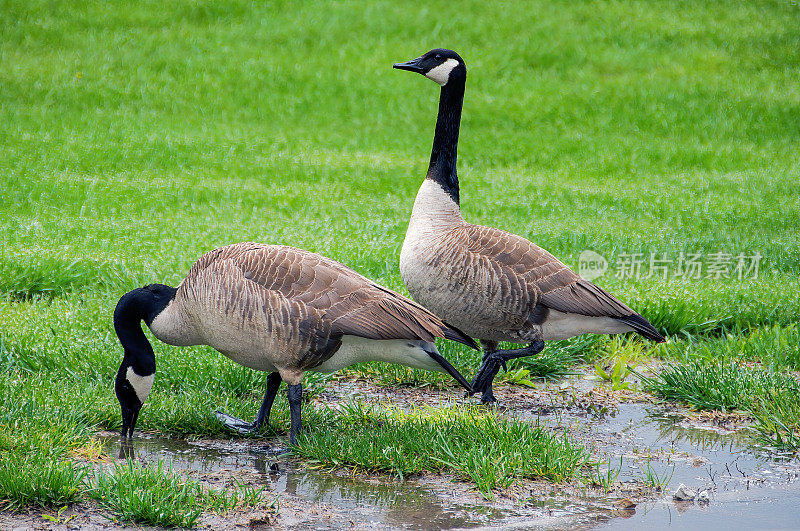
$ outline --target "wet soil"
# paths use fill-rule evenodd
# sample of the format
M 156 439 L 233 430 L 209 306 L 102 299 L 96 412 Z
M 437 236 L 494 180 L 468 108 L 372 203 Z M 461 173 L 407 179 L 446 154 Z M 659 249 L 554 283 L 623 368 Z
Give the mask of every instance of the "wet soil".
M 736 415 L 701 414 L 673 406 L 658 405 L 649 394 L 625 391 L 614 392 L 579 375 L 567 382 L 540 385 L 535 389 L 499 385 L 495 392 L 504 407 L 499 412 L 570 433 L 618 474 L 610 492 L 578 483 L 563 485 L 526 481 L 487 501 L 469 485 L 446 475 L 431 474 L 400 480 L 382 476 L 315 470 L 287 455 L 285 438 L 173 440 L 143 433 L 134 440 L 135 457 L 150 464 L 164 459 L 174 467 L 210 486 L 221 487 L 239 482 L 266 487 L 269 496 L 278 499 L 277 512 L 265 507 L 224 515 L 204 515 L 200 528 L 409 528 L 520 528 L 533 529 L 706 527 L 710 529 L 800 528 L 800 464 L 797 459 L 776 456 L 753 447 L 747 435 L 747 419 Z M 424 404 L 438 406 L 464 401 L 456 391 L 413 388 L 387 388 L 360 381 L 340 380 L 312 400 L 334 406 L 350 399 L 388 403 L 401 407 Z M 89 504 L 79 504 L 60 515 L 62 524 L 44 520 L 39 510 L 20 515 L 0 514 L 0 528 L 86 529 L 120 526 Z M 672 495 L 680 484 L 708 494 L 708 501 L 674 501 Z M 120 449 L 116 434 L 103 434 L 110 455 L 117 455 Z M 663 484 L 662 489 L 646 485 L 655 481 Z

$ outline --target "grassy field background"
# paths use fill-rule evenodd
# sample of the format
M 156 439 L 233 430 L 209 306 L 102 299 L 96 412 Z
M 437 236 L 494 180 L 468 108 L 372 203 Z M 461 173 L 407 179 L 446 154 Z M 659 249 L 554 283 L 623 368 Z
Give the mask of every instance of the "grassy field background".
M 427 166 L 439 90 L 427 79 L 391 70 L 391 63 L 409 59 L 437 46 L 453 47 L 466 59 L 469 73 L 459 154 L 463 214 L 469 221 L 496 226 L 524 235 L 575 267 L 582 250 L 592 249 L 612 261 L 621 254 L 738 253 L 763 255 L 757 279 L 616 278 L 610 274 L 597 280 L 673 337 L 673 342 L 655 353 L 671 359 L 752 359 L 785 370 L 799 364 L 797 322 L 800 318 L 800 206 L 798 192 L 800 116 L 800 9 L 792 2 L 528 2 L 499 7 L 480 2 L 431 2 L 417 6 L 389 3 L 193 2 L 47 2 L 2 0 L 0 4 L 0 385 L 5 406 L 0 412 L 0 428 L 17 427 L 0 442 L 0 451 L 42 454 L 26 437 L 58 419 L 75 440 L 47 439 L 57 454 L 84 442 L 96 427 L 116 427 L 120 420 L 111 384 L 122 353 L 110 326 L 113 307 L 121 294 L 150 281 L 177 284 L 200 254 L 224 244 L 248 240 L 292 245 L 325 254 L 402 293 L 397 261 L 413 199 Z M 159 369 L 153 395 L 143 410 L 139 427 L 181 434 L 212 434 L 221 431 L 211 412 L 221 408 L 250 418 L 256 411 L 264 378 L 205 348 L 178 349 L 155 344 Z M 381 382 L 447 383 L 443 377 L 378 365 L 351 370 Z M 446 344 L 442 350 L 469 376 L 476 371 L 480 356 Z M 600 342 L 601 355 L 612 356 L 625 342 Z

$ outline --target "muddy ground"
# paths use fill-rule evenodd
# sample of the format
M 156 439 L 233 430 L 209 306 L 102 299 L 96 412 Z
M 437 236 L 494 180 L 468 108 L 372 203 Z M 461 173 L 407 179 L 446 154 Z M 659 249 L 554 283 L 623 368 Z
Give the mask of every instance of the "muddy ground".
M 472 486 L 447 475 L 429 474 L 400 480 L 382 476 L 316 470 L 285 455 L 285 438 L 173 440 L 143 433 L 134 441 L 137 460 L 152 463 L 162 459 L 209 486 L 222 487 L 238 482 L 267 487 L 270 499 L 277 499 L 276 507 L 262 507 L 222 515 L 206 514 L 200 522 L 200 528 L 421 528 L 540 528 L 545 529 L 670 527 L 791 528 L 800 526 L 796 510 L 800 503 L 800 466 L 797 459 L 780 458 L 753 447 L 747 435 L 747 418 L 737 415 L 699 414 L 680 407 L 660 405 L 644 392 L 612 391 L 580 374 L 562 383 L 538 384 L 536 389 L 500 385 L 496 390 L 502 414 L 539 422 L 555 430 L 567 430 L 619 473 L 613 491 L 588 487 L 580 482 L 562 485 L 526 480 L 486 501 Z M 342 379 L 331 383 L 314 401 L 333 405 L 352 399 L 393 404 L 400 407 L 425 404 L 439 406 L 465 400 L 454 390 L 379 387 L 367 382 Z M 89 529 L 124 528 L 90 503 L 81 503 L 58 514 L 33 510 L 23 514 L 0 513 L 0 529 Z M 672 496 L 680 484 L 708 495 L 708 500 L 675 501 Z M 101 433 L 112 456 L 120 451 L 115 433 Z M 663 490 L 646 485 L 654 480 L 664 483 Z

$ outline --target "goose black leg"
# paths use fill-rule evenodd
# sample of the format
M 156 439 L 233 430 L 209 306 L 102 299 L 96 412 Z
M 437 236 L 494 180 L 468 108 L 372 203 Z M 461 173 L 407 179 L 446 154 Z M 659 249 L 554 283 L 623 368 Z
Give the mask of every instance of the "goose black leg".
M 260 428 L 265 422 L 268 423 L 270 412 L 282 380 L 278 372 L 272 372 L 268 377 L 267 382 L 267 386 L 264 399 L 252 426 L 254 430 Z
M 482 339 L 480 341 L 483 351 L 482 363 L 481 367 L 471 383 L 473 389 L 472 393 L 478 392 L 478 390 L 473 388 L 486 360 L 492 353 L 498 349 L 499 342 Z M 482 390 L 482 403 L 486 405 L 493 405 L 496 401 L 490 386 L 487 390 Z
M 289 403 L 291 428 L 290 429 L 290 442 L 293 446 L 297 444 L 297 435 L 301 429 L 301 412 L 302 384 L 298 384 L 292 385 L 288 385 L 287 394 Z
M 219 411 L 216 412 L 217 418 L 224 423 L 226 427 L 243 434 L 251 433 L 258 430 L 268 419 L 276 396 L 282 380 L 278 372 L 269 373 L 264 399 L 256 417 L 254 421 L 250 423 Z
M 498 350 L 488 351 L 489 346 L 493 344 L 496 349 L 497 343 L 489 342 L 483 342 L 487 349 L 484 356 L 482 365 L 472 382 L 473 391 L 482 393 L 481 402 L 488 405 L 494 404 L 496 401 L 492 391 L 492 384 L 494 379 L 499 371 L 500 367 L 506 368 L 506 362 L 513 359 L 535 355 L 542 351 L 545 343 L 541 340 L 536 340 L 527 347 L 519 349 L 507 350 Z

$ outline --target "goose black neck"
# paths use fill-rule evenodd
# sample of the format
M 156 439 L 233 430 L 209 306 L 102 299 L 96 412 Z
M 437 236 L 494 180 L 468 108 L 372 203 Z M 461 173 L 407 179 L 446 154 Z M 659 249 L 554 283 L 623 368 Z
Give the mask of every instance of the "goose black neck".
M 433 144 L 427 178 L 437 182 L 450 196 L 456 204 L 460 204 L 459 185 L 456 168 L 457 158 L 457 150 L 461 116 L 465 87 L 465 81 L 458 79 L 453 79 L 442 87 L 439 102 L 439 108 Z
M 135 373 L 141 376 L 149 375 L 155 373 L 155 358 L 153 349 L 143 332 L 141 325 L 142 319 L 149 326 L 153 320 L 169 303 L 175 296 L 177 289 L 165 285 L 155 284 L 139 288 L 125 294 L 119 301 L 114 312 L 114 329 L 124 349 L 124 358 L 120 371 L 132 366 Z

